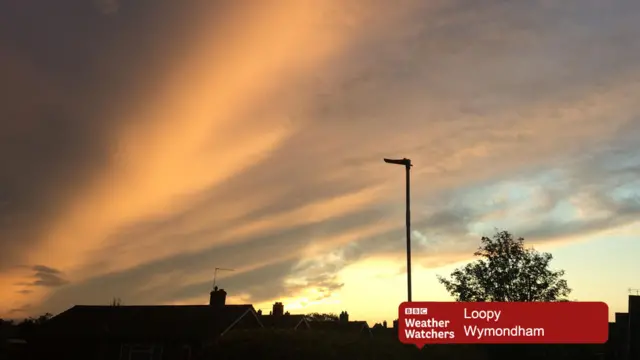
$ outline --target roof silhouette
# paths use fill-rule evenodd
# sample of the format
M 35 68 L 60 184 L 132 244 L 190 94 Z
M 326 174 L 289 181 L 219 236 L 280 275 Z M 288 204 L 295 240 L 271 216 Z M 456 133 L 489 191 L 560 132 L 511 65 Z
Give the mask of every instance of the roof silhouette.
M 366 321 L 351 321 L 347 322 L 333 321 L 314 321 L 310 323 L 311 329 L 317 330 L 338 331 L 358 332 L 370 329 Z
M 288 329 L 292 329 L 304 322 L 306 322 L 306 315 L 292 315 L 262 315 L 258 317 L 265 328 Z M 300 326 L 306 326 L 305 324 Z
M 44 324 L 41 330 L 42 335 L 50 337 L 72 336 L 81 338 L 98 336 L 127 337 L 172 338 L 170 339 L 199 337 L 204 334 L 219 335 L 223 333 L 237 321 L 246 315 L 256 316 L 252 305 L 226 305 L 222 307 L 214 307 L 207 305 L 165 306 L 93 306 L 77 305 L 52 318 Z

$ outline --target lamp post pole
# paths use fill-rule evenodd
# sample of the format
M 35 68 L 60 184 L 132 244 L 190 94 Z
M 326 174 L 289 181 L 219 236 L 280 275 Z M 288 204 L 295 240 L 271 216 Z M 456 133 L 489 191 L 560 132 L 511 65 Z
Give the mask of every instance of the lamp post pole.
M 401 159 L 389 159 L 385 158 L 384 161 L 387 163 L 401 165 L 405 166 L 406 180 L 406 242 L 407 264 L 407 281 L 408 301 L 411 302 L 412 300 L 412 291 L 411 268 L 411 227 L 410 204 L 410 168 L 413 166 L 410 159 L 405 158 Z

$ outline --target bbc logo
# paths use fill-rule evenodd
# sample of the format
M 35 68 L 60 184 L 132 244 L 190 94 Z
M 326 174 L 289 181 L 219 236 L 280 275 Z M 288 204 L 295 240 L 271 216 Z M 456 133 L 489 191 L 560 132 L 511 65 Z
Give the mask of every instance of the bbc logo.
M 407 315 L 427 315 L 428 313 L 428 309 L 426 308 L 405 308 L 404 310 L 404 314 Z

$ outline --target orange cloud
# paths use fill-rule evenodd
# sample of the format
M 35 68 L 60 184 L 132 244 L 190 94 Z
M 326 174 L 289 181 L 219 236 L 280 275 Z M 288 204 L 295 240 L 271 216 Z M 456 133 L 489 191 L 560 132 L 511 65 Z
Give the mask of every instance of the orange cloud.
M 620 48 L 588 26 L 566 26 L 549 7 L 492 4 L 485 7 L 403 0 L 401 6 L 373 1 L 365 5 L 330 1 L 312 7 L 296 1 L 265 2 L 255 7 L 200 8 L 190 17 L 178 10 L 174 18 L 188 18 L 184 25 L 158 29 L 157 49 L 131 76 L 132 89 L 105 84 L 101 93 L 118 95 L 96 118 L 114 125 L 99 127 L 108 154 L 88 156 L 96 171 L 71 171 L 72 188 L 46 204 L 56 211 L 43 215 L 24 263 L 48 265 L 65 271 L 72 283 L 52 290 L 36 289 L 27 299 L 13 292 L 24 274 L 12 273 L 0 277 L 12 294 L 4 298 L 0 312 L 48 298 L 47 306 L 62 307 L 73 301 L 107 301 L 112 296 L 121 296 L 125 302 L 179 302 L 205 298 L 213 267 L 224 261 L 238 270 L 224 279 L 239 296 L 261 302 L 281 295 L 293 302 L 309 301 L 317 288 L 338 286 L 346 263 L 403 261 L 404 173 L 380 162 L 385 156 L 407 156 L 413 159 L 412 187 L 416 258 L 426 269 L 465 259 L 478 235 L 492 226 L 514 226 L 537 239 L 566 239 L 628 224 L 637 210 L 624 200 L 608 201 L 602 197 L 611 190 L 605 166 L 622 153 L 631 153 L 638 106 L 632 95 L 639 90 L 637 64 L 620 60 L 636 58 L 633 47 Z M 585 220 L 600 212 L 597 224 L 559 224 L 556 205 L 562 201 L 582 210 Z M 514 183 L 532 177 L 541 199 L 513 199 Z M 104 50 L 106 60 L 95 67 L 114 75 L 126 69 L 127 61 Z M 614 37 L 638 22 L 627 16 L 616 20 Z M 575 11 L 568 24 L 584 24 L 581 11 Z M 136 42 L 121 35 L 125 47 L 134 54 Z M 553 179 L 539 175 L 563 168 Z M 582 155 L 598 157 L 599 169 Z M 365 277 L 353 275 L 350 282 L 366 282 Z M 118 294 L 105 294 L 106 283 Z M 286 283 L 295 280 L 305 284 L 296 287 Z M 623 53 L 620 59 L 601 54 Z M 133 25 L 121 34 L 134 34 Z

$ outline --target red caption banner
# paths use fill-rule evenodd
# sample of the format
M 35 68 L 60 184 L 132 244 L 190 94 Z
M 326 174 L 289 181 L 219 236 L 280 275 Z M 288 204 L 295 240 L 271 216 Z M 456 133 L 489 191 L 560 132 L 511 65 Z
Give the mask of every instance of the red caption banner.
M 399 305 L 398 332 L 400 341 L 406 344 L 414 344 L 420 347 L 429 344 L 544 344 L 576 344 L 605 343 L 608 339 L 608 305 L 602 302 L 527 302 L 523 303 L 511 302 L 404 302 Z

